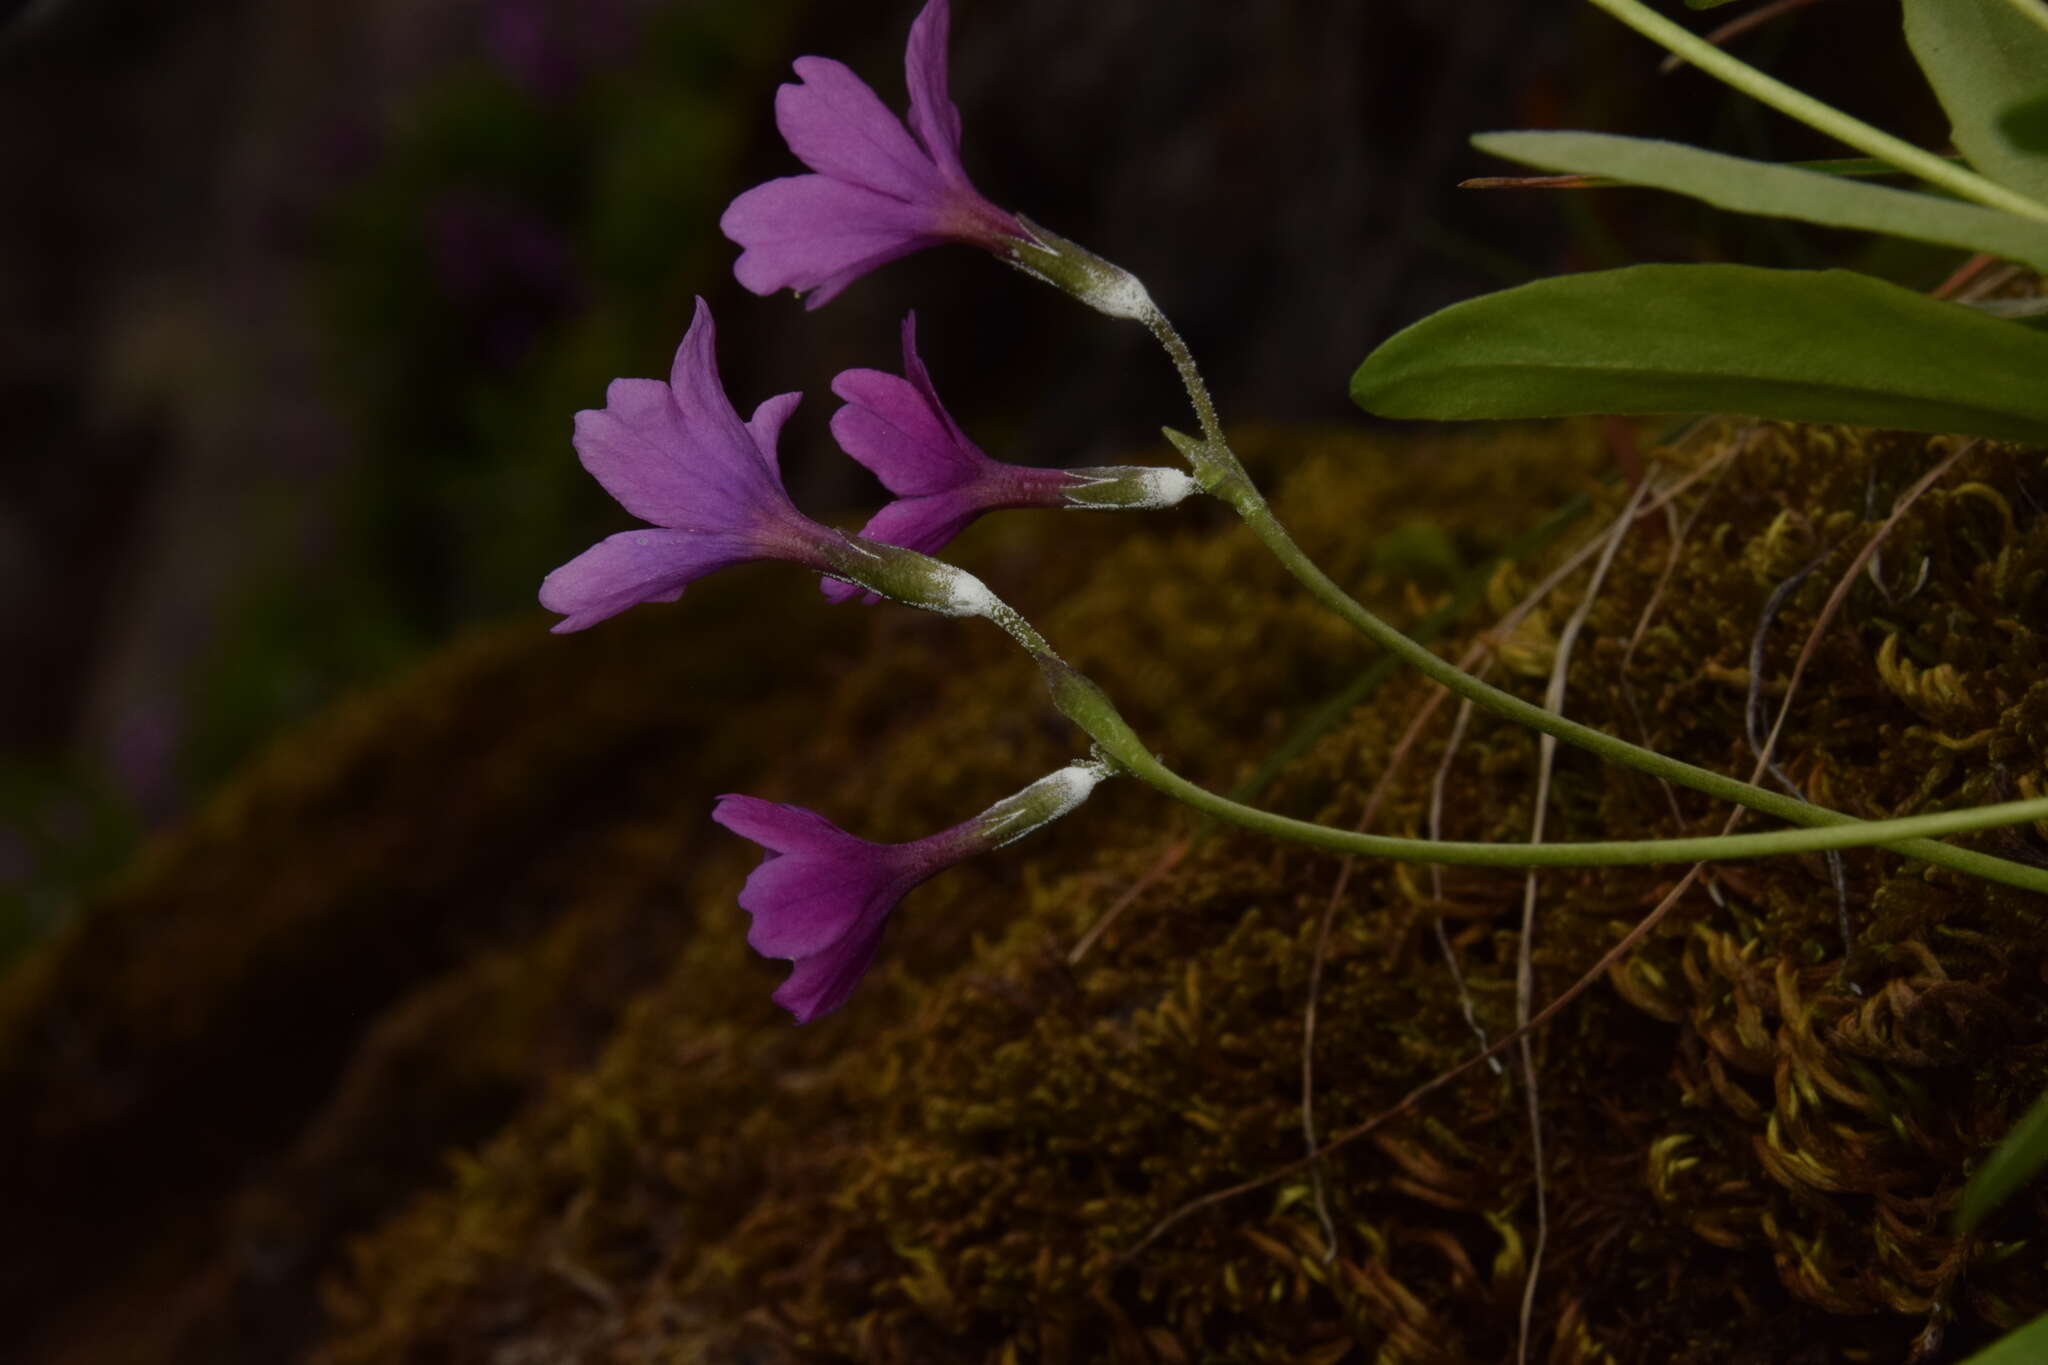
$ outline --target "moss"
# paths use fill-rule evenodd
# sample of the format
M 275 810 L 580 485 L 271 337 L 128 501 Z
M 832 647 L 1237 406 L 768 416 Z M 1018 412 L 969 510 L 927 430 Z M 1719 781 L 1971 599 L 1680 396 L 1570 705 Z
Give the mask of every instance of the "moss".
M 423 935 L 439 952 L 372 992 L 385 1021 L 304 1080 L 296 1151 L 322 1154 L 257 1188 L 321 1191 L 369 1145 L 375 1119 L 460 1073 L 495 1077 L 503 1126 L 438 1182 L 416 1169 L 365 1196 L 354 1222 L 385 1215 L 337 1274 L 340 1218 L 307 1242 L 300 1284 L 327 1275 L 326 1364 L 484 1359 L 1486 1362 L 1507 1357 L 1535 1244 L 1533 1146 L 1514 1079 L 1480 1070 L 1324 1164 L 1333 1259 L 1305 1173 L 1205 1209 L 1128 1258 L 1161 1216 L 1300 1156 L 1303 1003 L 1335 860 L 1211 830 L 1123 783 L 1041 838 L 932 882 L 900 914 L 883 962 L 845 1011 L 798 1030 L 766 1001 L 777 969 L 749 958 L 731 896 L 751 857 L 736 841 L 700 837 L 704 797 L 725 784 L 814 805 L 866 835 L 903 839 L 953 820 L 1075 751 L 1002 637 L 900 612 L 807 612 L 798 633 L 746 586 L 572 642 L 502 637 L 308 743 L 303 777 L 279 757 L 48 959 L 0 1017 L 0 1073 L 42 1114 L 91 1087 L 22 1060 L 68 1006 L 110 1037 L 180 990 L 196 994 L 180 1029 L 141 1054 L 154 1077 L 257 1010 L 227 1006 L 320 944 Z M 2026 1194 L 1973 1243 L 1945 1231 L 1964 1171 L 2048 1079 L 2048 928 L 2041 900 L 1863 851 L 1842 859 L 1851 948 L 1826 859 L 1731 865 L 1538 1040 L 1549 1226 L 1534 1314 L 1539 1350 L 1555 1361 L 1902 1361 L 1923 1328 L 1957 1350 L 2048 1306 L 2033 1247 L 2047 1203 Z M 2039 455 L 1985 446 L 1910 510 L 1814 655 L 1779 744 L 1780 764 L 1822 800 L 1871 816 L 1995 798 L 2047 782 L 2048 691 L 2036 685 L 2048 531 Z M 1759 692 L 1773 701 L 1836 578 L 1940 441 L 1773 427 L 1711 430 L 1669 463 L 1741 448 L 1677 507 L 1691 532 L 1675 549 L 1661 515 L 1631 531 L 1572 658 L 1570 710 L 1696 762 L 1746 774 L 1750 652 L 1774 589 L 1811 563 L 1764 630 Z M 988 526 L 967 551 L 1179 769 L 1215 788 L 1233 783 L 1369 656 L 1286 583 L 1246 536 L 1201 514 L 1175 519 L 1019 519 Z M 1512 1023 L 1521 877 L 1360 864 L 1349 871 L 1327 949 L 1313 1057 L 1322 1132 L 1364 1121 L 1473 1050 L 1473 1032 L 1429 925 L 1440 916 L 1460 957 L 1474 1018 L 1495 1036 Z M 1584 430 L 1424 436 L 1393 444 L 1281 431 L 1247 443 L 1282 482 L 1282 515 L 1331 573 L 1402 617 L 1428 609 L 1452 557 L 1469 564 L 1592 478 L 1604 455 Z M 1542 996 L 1561 992 L 1675 882 L 1675 868 L 1545 873 L 1533 959 Z M 1275 808 L 1353 824 L 1427 688 L 1403 679 L 1374 694 L 1268 790 Z M 1561 752 L 1549 837 L 1618 837 L 1719 827 L 1706 800 Z M 1538 746 L 1480 716 L 1449 769 L 1446 837 L 1526 839 Z M 1451 716 L 1444 711 L 1380 800 L 1376 829 L 1419 832 Z M 261 876 L 277 862 L 321 870 L 296 897 L 232 902 L 185 889 Z M 95 975 L 173 931 L 193 936 L 191 962 Z M 1540 662 L 1582 589 L 1573 582 L 1513 651 Z M 442 804 L 359 775 L 383 763 L 463 795 Z M 404 830 L 378 869 L 342 876 L 380 821 Z M 2025 830 L 1976 842 L 2040 862 L 2041 838 Z M 422 1120 L 421 1146 L 473 1137 L 446 1115 Z M 1077 966 L 1070 947 L 1127 897 L 1120 918 Z M 593 993 L 579 972 L 652 949 Z M 1517 566 L 1499 592 L 1539 579 L 1548 562 Z M 191 1159 L 172 1131 L 158 1173 Z

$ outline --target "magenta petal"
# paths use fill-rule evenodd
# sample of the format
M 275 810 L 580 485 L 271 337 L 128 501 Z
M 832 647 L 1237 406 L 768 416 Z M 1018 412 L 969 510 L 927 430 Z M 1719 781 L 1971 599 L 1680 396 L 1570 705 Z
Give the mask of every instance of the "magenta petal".
M 801 401 L 802 392 L 791 392 L 772 397 L 762 402 L 745 425 L 759 457 L 779 484 L 778 442 L 782 427 Z
M 868 970 L 880 944 L 882 926 L 878 923 L 871 933 L 850 936 L 825 953 L 798 961 L 787 980 L 771 995 L 775 1003 L 790 1011 L 798 1024 L 807 1023 L 842 1006 Z
M 749 428 L 741 423 L 720 385 L 713 353 L 714 329 L 701 298 L 691 325 L 675 356 L 670 384 L 648 379 L 618 379 L 608 387 L 605 408 L 576 414 L 574 444 L 585 467 L 632 514 L 659 525 L 696 530 L 743 529 L 796 514 L 781 487 L 772 458 L 763 454 Z
M 898 499 L 884 506 L 864 527 L 860 536 L 932 555 L 948 543 L 982 512 L 990 509 L 977 488 L 968 487 L 928 496 Z
M 703 298 L 695 300 L 694 317 L 672 362 L 670 384 L 682 422 L 682 433 L 694 465 L 708 472 L 715 470 L 758 496 L 772 484 L 775 495 L 782 496 L 773 462 L 763 460 L 753 438 L 722 388 L 715 355 L 715 326 Z
M 910 381 L 881 371 L 861 369 L 841 372 L 833 381 L 832 391 L 848 403 L 831 417 L 830 427 L 837 443 L 847 454 L 872 471 L 892 493 L 909 497 L 940 492 L 975 480 L 989 461 L 978 449 L 958 439 Z
M 904 202 L 863 186 L 814 175 L 774 179 L 740 194 L 728 207 L 719 224 L 725 236 L 745 248 L 734 267 L 737 280 L 750 291 L 764 296 L 786 288 L 802 292 L 825 289 L 827 299 L 856 278 L 879 265 L 942 240 L 932 206 Z
M 801 57 L 792 64 L 803 84 L 785 84 L 778 89 L 775 102 L 777 124 L 793 153 L 810 169 L 836 179 L 865 186 L 905 201 L 932 198 L 940 189 L 938 170 L 907 133 L 902 123 L 863 81 L 841 62 L 821 57 Z
M 793 960 L 797 966 L 775 997 L 803 1023 L 842 1004 L 871 962 L 886 919 L 904 895 L 932 874 L 986 845 L 961 836 L 964 826 L 906 844 L 878 844 L 849 835 L 818 814 L 802 808 L 739 795 L 721 796 L 712 814 L 715 821 L 768 849 L 769 853 L 748 878 L 738 900 L 752 918 L 747 941 L 762 955 Z
M 760 548 L 742 535 L 653 528 L 618 533 L 600 542 L 545 577 L 539 594 L 541 605 L 566 616 L 552 628 L 557 633 L 579 631 L 640 603 L 675 601 L 689 582 L 718 569 L 763 556 Z
M 738 901 L 753 917 L 748 936 L 749 945 L 764 956 L 795 960 L 826 950 L 861 923 L 885 915 L 905 891 L 893 868 L 877 858 L 885 848 L 846 837 L 851 847 L 836 855 L 776 854 L 766 859 L 749 875 Z
M 973 447 L 938 397 L 934 384 L 917 348 L 915 312 L 906 312 L 900 333 L 904 375 L 956 443 L 974 450 L 975 455 L 983 455 L 977 448 Z M 987 457 L 982 456 L 982 463 L 987 463 Z
M 905 70 L 909 99 L 908 123 L 945 178 L 962 185 L 967 183 L 960 159 L 961 123 L 959 112 L 949 97 L 947 57 L 950 21 L 948 0 L 931 0 L 912 25 L 905 55 Z
M 824 817 L 804 807 L 774 802 L 740 794 L 724 794 L 717 798 L 711 817 L 716 823 L 774 853 L 788 853 L 804 850 L 836 847 L 839 842 L 854 839 Z
M 860 585 L 833 578 L 823 578 L 820 582 L 820 588 L 827 601 L 834 604 L 843 603 L 857 596 L 862 596 L 865 605 L 875 605 L 883 600 L 879 594 L 867 591 Z

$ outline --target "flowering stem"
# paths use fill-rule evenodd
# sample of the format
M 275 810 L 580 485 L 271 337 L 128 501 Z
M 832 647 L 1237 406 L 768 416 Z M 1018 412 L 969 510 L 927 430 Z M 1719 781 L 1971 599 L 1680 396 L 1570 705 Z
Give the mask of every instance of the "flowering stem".
M 1179 370 L 1205 433 L 1201 441 L 1169 429 L 1164 433 L 1189 462 L 1205 488 L 1232 506 L 1252 531 L 1317 599 L 1386 651 L 1459 696 L 1517 723 L 1594 753 L 1607 760 L 1793 823 L 1818 829 L 1854 825 L 1875 828 L 1895 822 L 1866 822 L 1664 755 L 1557 714 L 1489 684 L 1446 661 L 1357 602 L 1310 560 L 1279 522 L 1222 436 L 1213 403 L 1179 334 L 1154 305 L 1146 321 Z M 1891 851 L 2006 884 L 2048 892 L 2048 874 L 2005 859 L 1955 848 L 1918 836 L 1903 841 L 1871 840 Z
M 1726 836 L 1552 844 L 1493 844 L 1379 836 L 1328 827 L 1245 806 L 1187 781 L 1156 760 L 1097 684 L 1058 661 L 1040 658 L 1048 686 L 1060 711 L 1081 726 L 1119 767 L 1192 808 L 1247 829 L 1334 852 L 1403 861 L 1514 868 L 1652 865 L 1747 858 L 1883 845 L 2025 889 L 2048 893 L 2048 870 L 2030 868 L 1935 844 L 1928 837 L 2048 819 L 2048 797 L 1882 821 L 1860 822 L 1825 811 L 1834 821 L 1823 827 Z
M 1737 89 L 1820 132 L 1967 199 L 2036 221 L 2048 221 L 2048 205 L 2006 188 L 1958 164 L 1892 136 L 1759 71 L 1634 0 L 1590 0 L 1594 5 L 1679 57 Z
M 1866 822 L 1672 758 L 1556 714 L 1465 673 L 1393 627 L 1346 594 L 1303 553 L 1260 498 L 1234 505 L 1252 530 L 1311 593 L 1371 640 L 1451 691 L 1506 718 L 1585 749 L 1605 759 L 1796 824 L 1819 828 L 1859 825 L 1873 829 L 1898 822 Z M 2048 891 L 2048 873 L 2009 861 L 1916 838 L 1908 842 L 1869 840 L 1896 852 L 2010 885 Z
M 1155 304 L 1143 321 L 1165 350 L 1180 375 L 1198 419 L 1205 442 L 1227 454 L 1234 465 L 1235 457 L 1230 453 L 1222 432 L 1213 400 L 1184 341 L 1165 314 Z
M 1343 833 L 1257 811 L 1194 787 L 1166 770 L 1141 750 L 1129 761 L 1080 715 L 1061 707 L 1136 775 L 1225 820 L 1342 851 L 1399 858 L 1514 866 L 1580 865 L 1580 852 L 1608 849 L 1592 861 L 1612 864 L 1685 860 L 1679 848 L 1738 848 L 1754 850 L 1698 854 L 1698 858 L 1758 856 L 1762 853 L 1872 845 L 1996 882 L 2048 893 L 2048 871 L 1949 846 L 1927 837 L 1935 828 L 1900 821 L 1866 822 L 1666 756 L 1558 715 L 1471 676 L 1393 627 L 1352 598 L 1305 555 L 1274 515 L 1223 435 L 1214 402 L 1183 339 L 1134 276 L 1064 238 L 1028 223 L 1038 239 L 1011 262 L 1110 315 L 1142 321 L 1159 341 L 1180 375 L 1203 432 L 1200 440 L 1168 428 L 1164 434 L 1190 464 L 1201 487 L 1228 503 L 1310 593 L 1383 649 L 1474 704 L 1616 763 L 1811 829 L 1838 831 L 1819 842 L 1800 843 L 1792 831 L 1727 838 L 1781 842 L 1750 845 L 1681 840 L 1657 842 L 1655 856 L 1642 856 L 1653 844 L 1548 846 L 1547 851 L 1448 857 L 1413 851 L 1413 844 L 1453 851 L 1459 846 Z M 1668 27 L 1676 37 L 1666 45 L 1761 98 L 1759 91 L 1728 73 L 1731 66 L 1832 116 L 1816 126 L 1842 137 L 1845 125 L 1864 130 L 1884 146 L 1847 136 L 1845 141 L 1988 204 L 1996 201 L 1960 187 L 1956 175 L 1985 190 L 2007 194 L 1992 184 L 1777 84 L 1628 0 L 1592 0 L 1662 42 L 1667 35 L 1636 20 Z M 2018 822 L 2010 813 L 1989 816 L 1980 823 L 1940 826 L 1944 832 Z M 1004 626 L 1043 662 L 1053 657 L 1008 623 Z M 2029 215 L 2048 218 L 2048 207 L 2019 199 Z M 1974 819 L 1968 811 L 1942 817 Z

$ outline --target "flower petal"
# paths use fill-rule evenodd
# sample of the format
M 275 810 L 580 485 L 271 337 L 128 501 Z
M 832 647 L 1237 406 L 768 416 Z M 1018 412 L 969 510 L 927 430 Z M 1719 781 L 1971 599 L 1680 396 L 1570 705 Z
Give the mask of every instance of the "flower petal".
M 848 936 L 827 952 L 802 959 L 772 997 L 775 1003 L 790 1011 L 798 1024 L 809 1022 L 840 1007 L 863 978 L 879 948 L 883 925 L 877 922 L 872 932 Z
M 792 392 L 768 398 L 761 403 L 745 425 L 759 456 L 779 483 L 778 443 L 781 429 L 802 399 L 802 392 Z
M 840 372 L 831 389 L 847 403 L 833 414 L 829 427 L 843 451 L 874 473 L 891 492 L 903 496 L 920 496 L 942 492 L 976 480 L 990 461 L 976 448 L 959 438 L 911 381 L 870 368 Z
M 800 806 L 774 802 L 740 794 L 725 794 L 718 797 L 711 817 L 716 823 L 774 853 L 787 853 L 836 847 L 840 841 L 856 839 L 818 813 Z
M 870 87 L 842 63 L 823 57 L 800 57 L 792 64 L 802 84 L 785 84 L 778 88 L 775 103 L 777 124 L 793 153 L 813 171 L 907 201 L 932 200 L 941 190 L 939 170 Z
M 846 602 L 856 596 L 861 596 L 865 605 L 876 605 L 884 599 L 878 594 L 866 591 L 861 585 L 831 578 L 822 578 L 820 582 L 821 591 L 828 601 L 834 604 Z
M 640 603 L 675 601 L 688 583 L 719 568 L 763 556 L 760 549 L 744 536 L 725 533 L 648 528 L 616 534 L 597 544 L 548 575 L 540 588 L 541 605 L 566 617 L 552 628 L 555 633 L 576 632 Z
M 950 21 L 948 0 L 930 0 L 911 27 L 905 55 L 905 70 L 909 99 L 908 125 L 947 180 L 967 184 L 960 158 L 961 122 L 958 110 L 950 99 L 948 84 L 948 45 Z
M 737 279 L 746 289 L 763 296 L 787 289 L 809 293 L 808 305 L 815 308 L 837 294 L 846 284 L 882 264 L 943 240 L 934 211 L 923 205 L 908 204 L 874 190 L 817 174 L 774 179 L 742 193 L 729 205 L 719 224 L 725 236 L 745 248 L 733 267 Z
M 771 460 L 765 460 L 747 426 L 743 424 L 722 386 L 715 357 L 715 326 L 703 298 L 696 300 L 693 319 L 674 357 L 669 383 L 674 393 L 688 457 L 708 474 L 714 470 L 757 498 L 767 497 L 771 502 L 788 503 Z
M 774 854 L 765 859 L 747 878 L 738 900 L 753 918 L 748 935 L 749 946 L 764 956 L 795 960 L 823 952 L 864 922 L 885 916 L 905 891 L 883 846 L 848 838 L 848 846 L 831 854 Z
M 882 507 L 860 532 L 861 537 L 933 555 L 983 512 L 992 509 L 980 494 L 986 485 L 974 485 L 927 496 L 898 499 Z
M 713 354 L 714 328 L 701 298 L 694 319 L 675 357 L 670 384 L 648 379 L 618 379 L 608 387 L 606 407 L 576 414 L 574 443 L 585 468 L 630 512 L 657 525 L 697 531 L 741 532 L 798 516 L 781 486 L 772 457 L 760 451 L 750 428 L 742 424 L 721 388 Z M 777 430 L 790 405 L 775 409 Z

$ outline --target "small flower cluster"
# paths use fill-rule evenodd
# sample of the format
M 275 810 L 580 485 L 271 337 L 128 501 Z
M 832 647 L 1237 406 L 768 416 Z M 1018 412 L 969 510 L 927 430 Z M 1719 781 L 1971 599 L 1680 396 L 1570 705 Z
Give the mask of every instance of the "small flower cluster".
M 751 560 L 784 560 L 820 574 L 829 600 L 889 598 L 952 616 L 988 616 L 1049 660 L 1044 643 L 973 576 L 931 557 L 981 514 L 1003 508 L 1161 508 L 1179 503 L 1197 484 L 1181 471 L 1141 466 L 1068 470 L 1011 465 L 984 454 L 947 412 L 917 351 L 914 316 L 902 323 L 902 374 L 860 368 L 839 374 L 831 388 L 844 402 L 829 424 L 837 443 L 896 496 L 852 536 L 803 515 L 783 488 L 777 441 L 801 394 L 768 397 L 744 422 L 726 395 L 716 367 L 713 319 L 701 298 L 666 379 L 616 379 L 603 408 L 577 413 L 573 444 L 585 468 L 626 510 L 651 525 L 609 536 L 545 578 L 539 600 L 562 617 L 556 632 L 583 630 L 640 603 L 673 601 L 698 577 Z M 755 294 L 797 289 L 815 309 L 873 268 L 928 246 L 952 241 L 977 246 L 1116 317 L 1148 319 L 1152 304 L 1135 278 L 983 199 L 961 167 L 959 115 L 947 91 L 948 0 L 930 0 L 913 25 L 906 55 L 908 130 L 845 65 L 804 56 L 776 97 L 776 120 L 792 151 L 813 173 L 774 180 L 739 195 L 720 225 L 743 248 L 734 273 Z M 740 894 L 755 950 L 796 965 L 774 998 L 803 1023 L 842 1005 L 873 960 L 888 915 L 909 891 L 943 869 L 1016 839 L 1078 806 L 1115 765 L 1093 758 L 1058 770 L 961 825 L 910 843 L 880 845 L 849 835 L 815 812 L 735 794 L 719 798 L 713 819 L 768 851 Z

